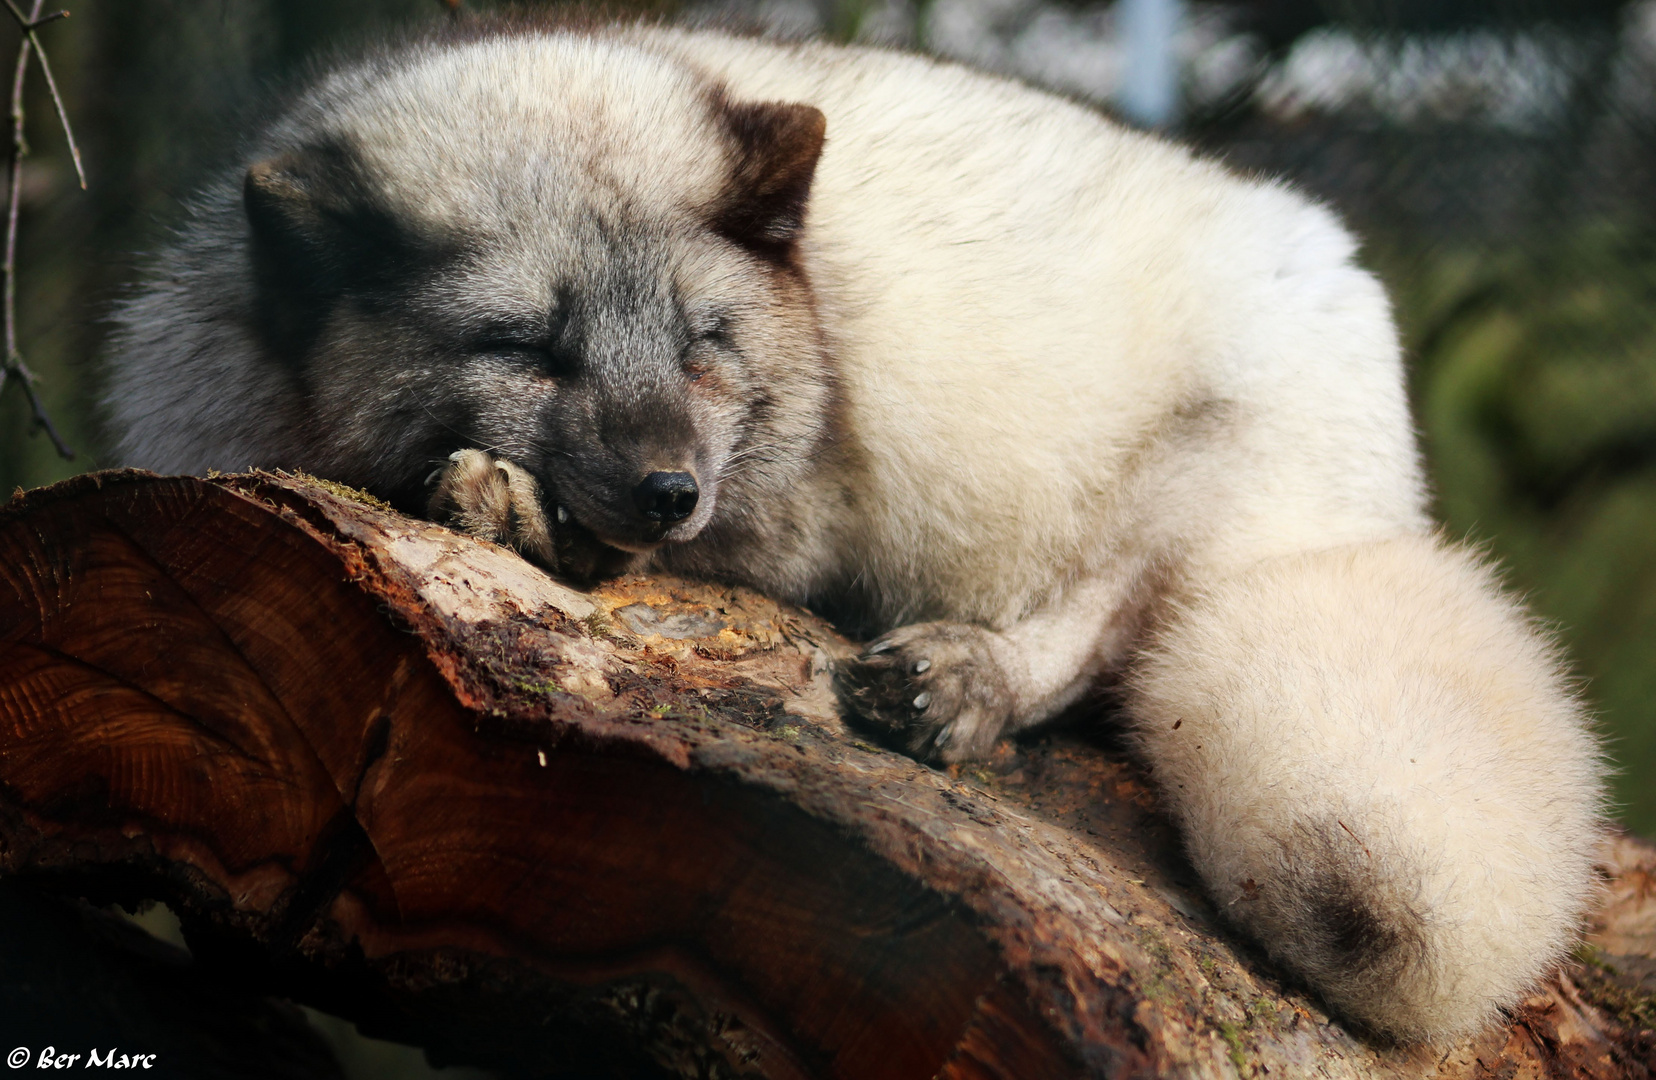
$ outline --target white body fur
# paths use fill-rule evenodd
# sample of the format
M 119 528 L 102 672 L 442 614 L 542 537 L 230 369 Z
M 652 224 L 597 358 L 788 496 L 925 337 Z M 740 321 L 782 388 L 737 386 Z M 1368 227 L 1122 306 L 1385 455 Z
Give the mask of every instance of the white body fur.
M 403 181 L 398 211 L 457 227 L 513 204 L 494 189 L 531 132 L 581 88 L 582 131 L 639 199 L 716 183 L 697 154 L 700 121 L 686 86 L 711 79 L 737 100 L 808 102 L 828 118 L 798 251 L 858 453 L 804 490 L 790 526 L 802 537 L 777 565 L 706 567 L 801 601 L 852 580 L 908 672 L 936 753 L 951 760 L 984 752 L 998 735 L 1055 715 L 1106 673 L 1126 670 L 1131 722 L 1215 901 L 1347 1016 L 1404 1039 L 1468 1033 L 1514 1001 L 1567 951 L 1592 888 L 1602 766 L 1555 655 L 1475 558 L 1432 537 L 1404 393 L 1400 350 L 1383 292 L 1332 215 L 1278 185 L 1243 180 L 1172 145 L 1121 129 L 1088 110 L 1008 82 L 907 55 L 639 28 L 602 34 L 508 36 L 412 53 L 393 69 L 334 76 L 401 114 L 363 105 L 356 135 L 381 172 Z M 286 463 L 288 404 L 269 404 L 268 377 L 235 367 L 163 376 L 162 346 L 142 339 L 167 299 L 136 301 L 110 400 L 129 461 L 170 470 Z M 197 388 L 210 377 L 268 405 L 258 415 L 196 419 Z M 192 335 L 198 359 L 223 329 L 180 329 Z
M 830 115 L 830 139 L 813 193 L 806 250 L 830 272 L 813 277 L 827 302 L 871 481 L 858 495 L 857 557 L 883 583 L 895 622 L 952 618 L 995 628 L 1022 726 L 1043 719 L 1078 697 L 1093 674 L 1128 661 L 1147 589 L 1175 599 L 1151 616 L 1158 626 L 1129 685 L 1142 745 L 1214 898 L 1345 1012 L 1391 1033 L 1453 1035 L 1487 1022 L 1568 950 L 1592 887 L 1601 763 L 1555 656 L 1476 559 L 1432 539 L 1404 392 L 1400 349 L 1381 286 L 1354 263 L 1355 245 L 1329 213 L 1275 185 L 1245 182 L 1202 160 L 1034 92 L 910 58 L 698 38 L 690 51 L 748 97 L 811 101 Z M 1330 945 L 1313 912 L 1332 864 L 1420 935 L 1373 964 Z

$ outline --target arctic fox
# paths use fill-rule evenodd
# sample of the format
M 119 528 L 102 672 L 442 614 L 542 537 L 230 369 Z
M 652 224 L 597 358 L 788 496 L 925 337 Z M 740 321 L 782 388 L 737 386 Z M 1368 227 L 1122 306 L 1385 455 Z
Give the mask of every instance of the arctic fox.
M 250 147 L 243 167 L 206 191 L 176 243 L 117 315 L 106 400 L 125 462 L 166 471 L 295 466 L 365 487 L 579 576 L 650 567 L 742 583 L 825 611 L 876 639 L 838 678 L 851 708 L 917 757 L 961 761 L 1071 705 L 1105 675 L 1126 686 L 1128 721 L 1217 906 L 1349 1019 L 1401 1040 L 1469 1033 L 1512 1004 L 1570 948 L 1593 888 L 1603 763 L 1557 654 L 1481 558 L 1439 537 L 1429 520 L 1388 301 L 1332 214 L 1276 183 L 1255 181 L 1025 86 L 913 55 L 644 26 L 572 29 L 518 23 L 390 48 L 321 77 Z

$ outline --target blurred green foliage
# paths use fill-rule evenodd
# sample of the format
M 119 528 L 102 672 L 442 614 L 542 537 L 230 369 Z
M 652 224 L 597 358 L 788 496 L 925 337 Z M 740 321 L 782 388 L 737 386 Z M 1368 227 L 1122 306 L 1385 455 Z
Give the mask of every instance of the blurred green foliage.
M 1412 388 L 1442 518 L 1451 531 L 1488 544 L 1542 617 L 1557 627 L 1599 712 L 1619 773 L 1614 782 L 1616 810 L 1633 829 L 1656 835 L 1656 597 L 1656 239 L 1645 226 L 1596 224 L 1495 252 L 1387 252 L 1378 259 L 1391 283 L 1413 359 Z
M 109 465 L 96 422 L 97 373 L 95 360 L 103 313 L 133 276 L 142 252 L 158 246 L 184 201 L 210 169 L 226 161 L 263 91 L 282 84 L 313 55 L 382 28 L 446 18 L 439 0 L 221 0 L 69 0 L 72 16 L 40 30 L 84 154 L 90 189 L 79 191 L 37 67 L 31 73 L 26 100 L 30 154 L 25 164 L 18 300 L 20 349 L 36 372 L 47 409 L 78 456 L 63 462 L 46 439 L 33 431 L 24 397 L 14 385 L 0 393 L 0 493 L 53 481 L 90 468 Z M 15 25 L 0 17 L 0 53 L 8 87 L 17 45 Z

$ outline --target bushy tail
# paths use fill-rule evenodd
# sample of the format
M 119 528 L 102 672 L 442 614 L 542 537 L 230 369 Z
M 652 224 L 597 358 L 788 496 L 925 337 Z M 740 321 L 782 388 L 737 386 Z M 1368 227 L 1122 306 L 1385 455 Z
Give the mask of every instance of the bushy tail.
M 1374 1031 L 1402 1039 L 1451 1037 L 1475 1030 L 1518 999 L 1570 948 L 1595 886 L 1592 864 L 1601 833 L 1602 758 L 1555 651 L 1474 555 L 1427 536 L 1409 536 L 1264 562 L 1203 586 L 1170 607 L 1131 679 L 1132 707 L 1139 739 L 1196 864 L 1220 909 L 1317 990 L 1334 1010 Z

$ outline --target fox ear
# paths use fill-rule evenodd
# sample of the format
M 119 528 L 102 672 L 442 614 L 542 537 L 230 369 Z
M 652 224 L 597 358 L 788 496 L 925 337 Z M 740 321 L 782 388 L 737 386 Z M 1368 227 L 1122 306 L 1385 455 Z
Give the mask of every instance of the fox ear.
M 810 105 L 777 103 L 740 104 L 726 103 L 722 109 L 723 122 L 734 148 L 731 176 L 718 222 L 720 230 L 737 241 L 766 254 L 782 254 L 801 232 L 812 181 L 825 142 L 826 116 Z
M 356 155 L 343 145 L 325 143 L 283 153 L 250 166 L 243 182 L 244 204 L 256 250 L 255 257 L 286 264 L 289 270 L 302 272 L 309 281 L 322 285 L 359 268 L 361 257 L 397 244 L 398 229 L 368 180 Z
M 251 165 L 244 178 L 243 189 L 244 207 L 256 241 L 281 246 L 314 240 L 322 215 L 316 190 L 319 186 L 311 154 L 304 151 L 290 151 Z
M 386 207 L 351 149 L 337 144 L 319 144 L 284 152 L 250 166 L 243 180 L 243 203 L 250 229 L 250 256 L 260 302 L 261 321 L 273 346 L 285 353 L 302 353 L 336 299 L 348 291 L 371 290 L 394 276 L 410 262 L 412 238 Z

